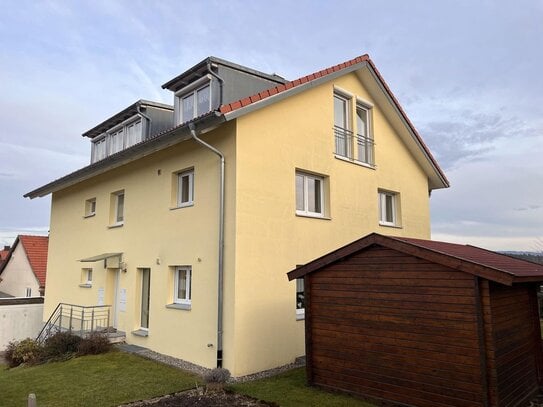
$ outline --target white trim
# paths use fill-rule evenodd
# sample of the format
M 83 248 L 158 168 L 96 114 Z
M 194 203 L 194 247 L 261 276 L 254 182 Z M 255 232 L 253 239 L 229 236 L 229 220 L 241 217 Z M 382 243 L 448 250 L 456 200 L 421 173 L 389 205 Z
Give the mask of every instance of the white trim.
M 346 99 L 352 99 L 356 96 L 354 94 L 336 85 L 334 85 L 334 95 L 336 92 L 340 96 Z
M 399 222 L 398 221 L 398 193 L 384 190 L 379 190 L 378 193 L 379 222 L 379 225 L 388 226 L 398 226 Z M 391 197 L 392 213 L 392 221 L 387 221 L 387 197 Z
M 212 107 L 212 76 L 208 74 L 179 90 L 175 92 L 174 103 L 174 119 L 176 126 L 191 120 L 206 113 L 211 111 Z M 199 112 L 197 108 L 197 95 L 200 90 L 206 87 L 209 87 L 209 106 L 205 112 Z M 191 94 L 193 98 L 193 113 L 192 117 L 188 118 L 183 117 L 183 99 L 188 98 Z
M 174 304 L 191 305 L 192 293 L 192 266 L 175 266 L 174 271 L 174 283 L 173 302 Z M 178 298 L 179 286 L 179 275 L 181 271 L 185 271 L 186 290 L 186 294 L 185 298 Z
M 204 83 L 209 82 L 212 80 L 212 75 L 208 74 L 204 76 L 195 81 L 180 89 L 175 92 L 175 96 L 178 97 L 188 93 L 194 90 Z
M 324 184 L 325 180 L 323 176 L 316 175 L 301 171 L 296 170 L 295 175 L 295 199 L 296 215 L 315 217 L 323 218 L 325 214 L 325 202 L 324 195 L 325 191 Z M 320 185 L 320 202 L 319 202 L 321 211 L 317 212 L 309 211 L 308 180 L 319 181 Z M 297 179 L 298 176 L 301 176 L 303 180 L 303 203 L 304 209 L 297 209 L 297 203 L 298 205 L 297 198 L 298 190 Z
M 176 174 L 177 180 L 177 188 L 176 205 L 175 209 L 194 205 L 194 168 L 189 170 L 181 171 Z M 188 199 L 186 202 L 182 202 L 182 182 L 181 182 L 184 177 L 188 177 Z

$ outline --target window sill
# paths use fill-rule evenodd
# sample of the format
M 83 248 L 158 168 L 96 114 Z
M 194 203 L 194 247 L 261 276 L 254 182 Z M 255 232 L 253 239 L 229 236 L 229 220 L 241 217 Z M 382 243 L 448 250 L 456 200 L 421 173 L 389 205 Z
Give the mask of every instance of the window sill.
M 174 207 L 170 207 L 170 210 L 176 210 L 189 207 L 193 207 L 194 205 L 194 203 L 192 203 L 188 204 Z
M 136 336 L 144 337 L 148 337 L 149 333 L 148 330 L 144 329 L 139 329 L 137 330 L 131 332 L 131 333 Z
M 187 304 L 171 303 L 173 304 L 168 304 L 167 303 L 166 308 L 184 310 L 191 310 L 191 304 Z
M 97 214 L 93 213 L 92 214 L 88 214 L 83 216 L 84 219 L 93 217 Z
M 113 224 L 108 226 L 108 230 L 109 229 L 119 228 L 124 226 L 124 221 L 123 223 Z
M 301 213 L 296 212 L 295 216 L 296 215 L 298 217 L 309 218 L 327 220 L 331 220 L 331 218 L 330 217 L 314 215 Z
M 402 229 L 402 226 L 398 225 L 390 224 L 379 222 L 379 226 L 392 228 L 401 229 Z
M 82 284 L 79 284 L 79 287 L 84 288 L 92 288 L 92 284 L 86 283 Z
M 352 164 L 364 167 L 370 169 L 375 170 L 376 168 L 375 164 L 371 164 L 363 162 L 343 156 L 334 153 L 334 157 L 339 160 L 351 163 Z

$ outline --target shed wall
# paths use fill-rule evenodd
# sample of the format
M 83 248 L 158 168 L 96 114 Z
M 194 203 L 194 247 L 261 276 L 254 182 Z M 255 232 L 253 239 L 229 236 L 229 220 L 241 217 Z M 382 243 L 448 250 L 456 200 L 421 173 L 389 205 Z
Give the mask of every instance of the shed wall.
M 494 356 L 489 362 L 489 366 L 493 371 L 496 383 L 496 398 L 500 407 L 511 407 L 519 405 L 536 394 L 539 388 L 538 367 L 539 363 L 537 359 L 541 351 L 541 338 L 538 313 L 535 307 L 536 301 L 536 291 L 533 285 L 525 284 L 515 285 L 511 287 L 490 283 L 489 287 L 492 327 L 493 345 L 490 344 Z
M 335 263 L 307 276 L 308 291 L 309 295 L 306 299 L 308 332 L 308 376 L 312 384 L 351 392 L 366 398 L 381 399 L 424 407 L 457 406 L 468 407 L 483 406 L 486 395 L 485 379 L 482 373 L 478 329 L 475 279 L 470 275 L 460 272 L 385 248 L 375 247 Z

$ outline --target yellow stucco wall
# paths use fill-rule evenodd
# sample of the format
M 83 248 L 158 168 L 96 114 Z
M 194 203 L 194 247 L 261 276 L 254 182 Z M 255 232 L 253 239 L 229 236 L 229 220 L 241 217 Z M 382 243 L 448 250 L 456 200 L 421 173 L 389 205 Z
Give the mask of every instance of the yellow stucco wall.
M 226 155 L 226 194 L 224 364 L 236 377 L 291 362 L 296 357 L 304 354 L 303 320 L 297 320 L 295 310 L 295 283 L 287 280 L 286 273 L 296 267 L 371 232 L 427 238 L 430 233 L 428 187 L 427 177 L 395 133 L 379 107 L 384 99 L 367 93 L 356 74 L 352 73 L 238 118 L 206 135 L 205 139 Z M 122 252 L 128 271 L 120 274 L 120 287 L 126 289 L 126 311 L 119 313 L 118 328 L 127 332 L 127 341 L 207 367 L 214 367 L 216 358 L 218 158 L 207 150 L 188 141 L 53 194 L 45 318 L 61 302 L 91 305 L 97 303 L 99 289 L 104 287 L 106 304 L 113 302 L 114 271 L 104 269 L 102 263 L 93 263 L 93 283 L 91 288 L 80 288 L 82 263 L 77 260 L 108 252 Z M 374 169 L 341 160 L 334 156 L 333 117 L 333 97 L 334 85 L 372 104 L 373 133 L 376 144 Z M 327 176 L 327 220 L 295 215 L 295 173 L 297 169 Z M 193 270 L 192 310 L 188 311 L 165 308 L 172 301 L 173 277 L 170 265 L 191 265 Z M 195 169 L 195 206 L 170 210 L 172 173 L 191 167 Z M 378 226 L 378 192 L 379 188 L 399 192 L 401 203 L 401 228 Z M 151 268 L 151 297 L 149 336 L 142 338 L 129 333 L 139 327 L 141 282 L 138 268 Z M 125 189 L 125 224 L 119 228 L 109 228 L 111 193 Z M 83 219 L 85 199 L 97 198 L 97 216 Z
M 371 232 L 429 238 L 430 231 L 428 187 L 427 177 L 414 160 L 380 111 L 377 99 L 368 94 L 362 86 L 354 73 L 316 87 L 267 107 L 238 118 L 237 149 L 236 237 L 235 374 L 242 375 L 291 362 L 296 357 L 304 354 L 304 322 L 295 319 L 295 282 L 287 282 L 286 273 L 294 268 Z M 333 113 L 333 99 L 334 85 L 373 104 L 373 127 L 375 142 L 375 170 L 334 158 Z M 330 219 L 307 218 L 295 215 L 295 173 L 296 169 L 312 172 L 326 176 L 329 186 L 329 207 L 325 210 Z M 378 226 L 378 188 L 400 193 L 402 228 Z
M 82 263 L 77 260 L 105 253 L 122 252 L 128 271 L 120 273 L 120 288 L 126 289 L 126 311 L 118 313 L 117 329 L 127 332 L 127 342 L 142 346 L 208 367 L 214 367 L 216 362 L 218 224 L 218 160 L 216 155 L 191 141 L 187 141 L 54 194 L 53 198 L 49 250 L 47 292 L 44 315 L 45 320 L 59 302 L 87 305 L 97 305 L 99 288 L 105 289 L 104 299 L 107 304 L 112 304 L 114 299 L 115 270 L 104 268 L 103 261 L 92 263 Z M 225 257 L 226 269 L 234 270 L 234 246 L 235 124 L 227 124 L 202 138 L 220 148 L 227 157 L 226 173 L 227 177 L 226 192 L 229 200 L 226 205 L 227 219 L 225 230 L 227 243 Z M 177 265 L 192 265 L 192 306 L 190 311 L 166 308 L 173 298 L 173 272 L 171 267 Z M 170 210 L 172 173 L 194 167 L 194 206 Z M 151 290 L 149 332 L 148 337 L 140 337 L 130 333 L 140 327 L 141 275 L 139 268 L 151 268 Z M 124 226 L 116 228 L 108 228 L 110 221 L 110 194 L 121 189 L 125 191 Z M 81 267 L 93 267 L 92 288 L 81 288 Z M 85 200 L 96 197 L 96 216 L 84 218 Z M 232 325 L 233 309 L 227 304 L 225 311 L 225 324 Z M 233 273 L 226 275 L 225 286 L 228 291 L 233 287 Z M 230 346 L 233 340 L 231 331 L 224 336 L 225 346 Z

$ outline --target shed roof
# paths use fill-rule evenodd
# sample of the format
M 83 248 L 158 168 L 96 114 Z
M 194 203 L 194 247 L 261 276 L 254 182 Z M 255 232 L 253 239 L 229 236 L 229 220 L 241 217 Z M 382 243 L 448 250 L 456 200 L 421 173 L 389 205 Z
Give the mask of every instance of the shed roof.
M 0 274 L 1 274 L 9 262 L 12 254 L 20 242 L 22 244 L 31 268 L 39 283 L 39 287 L 45 287 L 46 279 L 47 260 L 48 250 L 48 237 L 46 236 L 18 235 L 5 260 L 0 266 Z
M 365 250 L 373 246 L 382 246 L 392 249 L 461 271 L 503 284 L 510 285 L 514 283 L 539 281 L 543 281 L 543 265 L 519 259 L 474 246 L 420 239 L 387 236 L 373 233 L 364 237 L 312 261 L 288 273 L 289 280 L 298 278 L 336 262 L 357 252 Z

